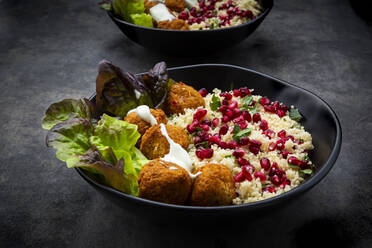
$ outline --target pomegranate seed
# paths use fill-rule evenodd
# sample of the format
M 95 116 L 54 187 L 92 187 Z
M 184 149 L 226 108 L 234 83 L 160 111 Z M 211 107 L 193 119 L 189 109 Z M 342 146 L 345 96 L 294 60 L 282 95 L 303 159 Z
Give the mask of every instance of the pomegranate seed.
M 207 119 L 204 120 L 199 124 L 204 125 L 211 126 L 212 123 L 210 123 L 212 122 Z
M 216 145 L 220 144 L 221 140 L 219 136 L 215 135 L 214 135 L 209 138 L 209 142 L 212 144 L 218 144 Z
M 281 181 L 278 175 L 273 175 L 271 178 L 271 182 L 275 185 L 279 185 L 281 182 Z
M 246 95 L 250 95 L 251 94 L 250 90 L 246 87 L 241 88 L 239 90 L 240 94 L 240 98 L 241 96 L 242 98 L 246 96 Z
M 231 100 L 232 99 L 232 95 L 230 93 L 226 92 L 222 92 L 221 94 L 220 92 L 220 96 L 225 98 L 227 100 Z
M 255 113 L 253 116 L 253 122 L 257 122 L 261 121 L 261 115 L 259 113 Z
M 236 118 L 232 121 L 236 124 L 245 122 L 244 118 L 242 117 L 244 116 L 240 116 Z
M 234 149 L 238 147 L 238 145 L 236 141 L 232 140 L 227 143 L 229 149 Z
M 233 96 L 235 97 L 239 97 L 240 95 L 240 91 L 238 89 L 234 89 L 233 92 Z
M 244 137 L 240 139 L 238 143 L 239 145 L 244 146 L 249 144 L 249 139 L 250 141 L 249 137 Z
M 269 172 L 269 176 L 271 176 L 275 175 L 278 169 L 278 166 L 276 162 L 273 162 L 272 166 Z
M 241 123 L 240 122 L 239 127 L 242 131 L 243 130 L 246 128 L 247 128 L 248 124 L 245 122 Z
M 288 161 L 289 164 L 296 165 L 300 166 L 301 165 L 301 161 L 297 158 L 293 156 L 290 156 L 287 161 Z
M 211 128 L 207 125 L 201 125 L 200 127 L 205 131 L 209 131 L 210 129 Z
M 232 154 L 234 157 L 239 158 L 244 156 L 245 154 L 245 152 L 241 149 L 236 149 Z
M 288 109 L 288 107 L 284 104 L 280 104 L 278 107 L 279 110 L 282 110 L 286 112 Z
M 287 137 L 292 140 L 293 143 L 295 140 L 293 135 L 288 135 Z
M 207 114 L 207 110 L 203 109 L 198 109 L 194 115 L 193 114 L 193 119 L 195 120 L 199 120 L 199 121 Z
M 196 152 L 196 156 L 201 159 L 202 159 L 202 160 L 207 158 L 207 159 L 212 157 L 213 155 L 213 149 L 197 149 Z
M 238 107 L 238 102 L 233 100 L 233 102 L 232 100 L 228 106 L 229 109 L 232 110 Z
M 264 131 L 268 129 L 268 124 L 266 120 L 262 120 L 260 124 L 259 123 L 259 128 Z
M 260 171 L 258 171 L 254 173 L 254 177 L 257 178 L 259 178 L 261 182 L 267 181 L 266 180 L 266 175 Z
M 220 136 L 221 135 L 225 135 L 228 131 L 229 127 L 225 124 L 223 125 L 222 125 L 219 131 Z
M 251 146 L 259 147 L 263 144 L 261 142 L 257 140 L 251 139 L 249 143 L 250 143 Z
M 213 127 L 217 127 L 219 123 L 220 122 L 218 118 L 214 118 L 211 123 Z
M 242 182 L 246 179 L 244 175 L 243 176 L 243 172 L 241 172 L 238 174 L 237 175 L 235 178 L 235 182 Z
M 234 108 L 233 111 L 233 116 L 236 117 L 240 116 L 241 115 L 241 111 L 237 108 Z M 242 118 L 244 119 L 243 116 Z
M 223 113 L 227 111 L 226 110 L 229 108 L 225 105 L 221 105 L 219 108 L 219 111 Z
M 262 134 L 266 134 L 264 135 L 266 136 L 270 139 L 274 137 L 275 137 L 275 132 L 269 129 L 268 129 L 263 132 L 262 133 Z
M 258 147 L 254 146 L 249 146 L 249 151 L 256 155 L 260 152 L 260 149 Z
M 268 150 L 270 151 L 274 151 L 276 148 L 276 143 L 272 142 L 269 144 Z
M 285 174 L 286 174 L 284 170 L 280 169 L 277 169 L 276 174 L 281 180 L 284 176 L 285 178 Z
M 229 105 L 229 100 L 225 99 L 222 100 L 222 105 Z
M 279 135 L 277 136 L 281 138 L 286 137 L 286 131 L 284 130 L 280 130 L 282 131 L 279 131 L 277 135 Z
M 271 113 L 275 113 L 275 111 L 274 107 L 270 105 L 266 105 L 265 107 L 264 105 L 264 110 Z
M 286 115 L 286 111 L 282 110 L 277 110 L 276 113 L 279 117 L 284 117 Z
M 262 189 L 263 192 L 267 191 L 271 193 L 275 193 L 276 191 L 276 189 L 272 186 L 268 186 Z
M 195 136 L 194 139 L 194 144 L 196 144 L 202 142 L 202 140 L 200 136 Z
M 270 163 L 269 159 L 265 158 L 261 158 L 260 163 L 261 167 L 266 171 L 270 169 Z
M 265 97 L 262 97 L 259 102 L 261 105 L 266 106 L 264 105 L 269 105 L 271 103 L 269 99 Z
M 251 121 L 251 116 L 249 112 L 245 110 L 245 111 L 242 112 L 242 115 L 244 119 L 245 120 L 249 122 Z
M 252 181 L 252 179 L 253 179 L 249 168 L 247 167 L 249 166 L 243 166 L 242 168 L 242 172 L 244 176 L 248 181 Z
M 276 112 L 279 108 L 279 102 L 277 101 L 275 101 L 272 106 L 273 106 L 275 110 Z
M 204 134 L 201 136 L 202 141 L 209 141 L 209 139 L 211 136 L 211 134 L 206 133 L 202 133 Z
M 219 145 L 222 149 L 228 149 L 228 144 L 226 142 L 222 142 L 222 140 Z
M 184 12 L 181 12 L 178 16 L 179 19 L 187 20 L 189 18 L 189 14 L 188 13 L 183 11 Z M 204 98 L 207 93 L 206 89 L 204 88 L 200 90 L 199 92 Z M 206 92 L 204 96 L 201 91 L 201 90 L 206 90 L 204 91 Z
M 250 164 L 249 161 L 244 158 L 241 157 L 237 159 L 238 164 L 241 166 L 249 165 Z
M 284 159 L 287 159 L 287 157 L 290 153 L 291 154 L 293 153 L 289 151 L 286 151 L 286 150 L 282 152 L 282 155 Z
M 282 139 L 278 140 L 276 142 L 276 149 L 281 150 L 283 150 L 285 146 L 285 141 Z
M 289 179 L 285 179 L 281 184 L 280 186 L 281 188 L 285 188 L 286 185 L 291 185 L 291 181 Z
M 230 119 L 233 118 L 233 113 L 231 109 L 227 109 L 229 110 L 226 110 L 225 115 L 229 117 Z
M 228 116 L 224 115 L 222 119 L 222 122 L 225 123 L 229 122 L 230 120 L 230 118 Z
M 247 10 L 246 9 L 245 14 L 249 19 L 253 19 L 254 15 L 253 14 L 250 10 Z

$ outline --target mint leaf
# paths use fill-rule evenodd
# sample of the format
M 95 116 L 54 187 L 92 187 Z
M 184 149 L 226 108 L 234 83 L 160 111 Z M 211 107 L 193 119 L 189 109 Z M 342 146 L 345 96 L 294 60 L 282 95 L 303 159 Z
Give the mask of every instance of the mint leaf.
M 231 158 L 233 156 L 231 155 L 226 155 L 225 158 Z
M 197 132 L 203 131 L 204 130 L 200 127 L 196 127 L 195 130 Z
M 296 165 L 290 164 L 288 164 L 290 168 L 296 169 L 300 169 L 300 167 Z
M 300 172 L 304 174 L 311 175 L 312 174 L 312 170 L 310 169 L 306 169 L 304 170 L 300 170 Z
M 308 156 L 308 154 L 306 154 L 304 155 L 302 160 L 306 161 L 307 162 L 311 161 L 310 160 Z
M 301 114 L 299 113 L 298 109 L 294 108 L 291 108 L 289 112 L 289 117 L 293 120 L 298 122 L 301 121 L 302 117 L 303 118 Z
M 212 102 L 211 100 L 210 106 L 211 110 L 215 111 L 219 110 L 218 109 L 221 105 L 220 99 L 217 96 L 213 95 L 212 98 Z
M 255 105 L 252 107 L 250 109 L 251 114 L 253 114 L 257 113 L 257 109 L 260 99 L 258 99 Z
M 243 99 L 242 97 L 242 102 L 244 107 L 247 107 L 252 104 L 253 100 L 253 99 L 252 95 L 246 95 Z
M 240 128 L 238 124 L 237 123 L 234 127 L 233 134 L 233 138 L 235 141 L 239 141 L 242 138 L 247 136 L 251 134 L 252 129 L 250 128 L 246 128 L 242 130 Z

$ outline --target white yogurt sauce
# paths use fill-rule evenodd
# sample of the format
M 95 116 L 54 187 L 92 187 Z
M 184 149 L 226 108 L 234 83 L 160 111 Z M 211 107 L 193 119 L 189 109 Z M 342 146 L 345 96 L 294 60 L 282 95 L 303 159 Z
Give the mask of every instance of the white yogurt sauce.
M 174 142 L 169 136 L 166 129 L 165 125 L 161 122 L 160 127 L 161 132 L 163 135 L 167 140 L 170 146 L 170 150 L 168 154 L 167 154 L 161 159 L 165 161 L 174 163 L 180 166 L 186 170 L 189 174 L 191 178 L 194 178 L 201 174 L 201 172 L 196 173 L 198 174 L 193 174 L 191 173 L 192 167 L 192 161 L 189 155 L 186 150 L 183 149 L 182 146 L 177 143 Z
M 156 22 L 163 21 L 170 21 L 174 19 L 175 17 L 175 16 L 171 14 L 165 4 L 160 3 L 156 5 L 149 9 L 149 11 L 151 15 L 155 20 Z
M 151 126 L 152 126 L 157 124 L 157 121 L 155 117 L 151 114 L 150 109 L 147 105 L 141 105 L 136 108 L 131 110 L 126 114 L 128 114 L 132 112 L 134 112 L 143 120 L 151 124 Z

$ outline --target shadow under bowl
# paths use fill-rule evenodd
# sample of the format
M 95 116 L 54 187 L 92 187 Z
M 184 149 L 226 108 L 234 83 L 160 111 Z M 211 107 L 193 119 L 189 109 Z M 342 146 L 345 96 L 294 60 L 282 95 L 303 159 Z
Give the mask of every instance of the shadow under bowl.
M 78 173 L 89 183 L 103 195 L 123 208 L 128 210 L 139 216 L 155 220 L 172 220 L 176 219 L 184 221 L 229 218 L 238 215 L 256 216 L 266 210 L 278 206 L 282 206 L 290 200 L 299 197 L 322 180 L 327 174 L 335 163 L 340 151 L 342 135 L 340 123 L 335 113 L 326 102 L 314 94 L 304 89 L 262 73 L 236 66 L 220 64 L 201 64 L 168 69 L 169 76 L 178 81 L 184 82 L 198 89 L 205 88 L 210 91 L 217 87 L 223 90 L 230 90 L 230 84 L 233 83 L 234 88 L 247 87 L 255 89 L 254 93 L 259 95 L 266 96 L 273 100 L 277 100 L 284 103 L 288 106 L 295 105 L 304 117 L 301 123 L 312 136 L 315 149 L 310 154 L 310 158 L 315 166 L 315 172 L 299 186 L 283 194 L 264 200 L 246 204 L 216 207 L 198 207 L 167 204 L 144 199 L 122 193 L 114 189 L 98 183 L 87 176 L 83 170 L 77 168 Z
M 259 2 L 263 9 L 261 13 L 254 19 L 243 24 L 231 27 L 211 30 L 195 30 L 191 31 L 187 30 L 170 30 L 144 27 L 132 24 L 121 19 L 110 11 L 107 12 L 110 18 L 129 39 L 151 50 L 154 50 L 169 54 L 178 55 L 186 55 L 190 56 L 199 54 L 203 54 L 232 46 L 242 41 L 255 31 L 269 13 L 273 6 L 273 0 L 260 0 Z

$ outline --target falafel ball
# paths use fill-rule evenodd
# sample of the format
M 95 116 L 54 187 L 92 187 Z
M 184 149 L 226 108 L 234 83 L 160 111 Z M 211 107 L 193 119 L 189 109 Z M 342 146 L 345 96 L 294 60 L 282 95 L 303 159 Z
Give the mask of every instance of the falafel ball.
M 186 4 L 184 0 L 165 0 L 165 4 L 168 8 L 172 10 L 172 11 L 181 12 L 186 8 Z
M 216 206 L 231 205 L 232 201 L 236 196 L 235 189 L 235 182 L 232 174 L 230 170 L 225 166 L 221 164 L 207 164 L 195 171 L 195 173 L 200 172 L 202 173 L 195 180 L 193 186 L 190 198 L 190 205 L 197 206 Z
M 191 188 L 192 181 L 187 171 L 183 168 L 174 163 L 163 161 L 159 159 L 156 159 L 151 161 L 143 166 L 140 172 L 138 181 L 139 185 L 139 196 L 146 199 L 167 203 L 174 204 L 185 204 L 188 198 Z
M 166 101 L 166 105 L 165 112 L 168 114 L 179 114 L 177 113 L 185 114 L 184 109 L 188 108 L 195 109 L 200 106 L 205 107 L 205 102 L 203 98 L 198 91 L 197 91 L 192 87 L 182 83 L 176 83 L 172 85 L 171 84 Z
M 130 123 L 133 124 L 137 125 L 138 129 L 136 130 L 141 134 L 141 138 L 143 136 L 147 129 L 151 128 L 151 124 L 140 118 L 136 112 L 130 112 L 124 119 L 125 121 Z M 165 124 L 167 122 L 167 118 L 163 110 L 159 109 L 150 109 L 150 113 L 153 115 L 156 120 L 158 124 L 163 123 Z M 138 143 L 139 145 L 140 143 L 140 138 Z
M 160 158 L 169 153 L 170 149 L 170 145 L 166 138 L 162 133 L 159 124 L 155 125 L 148 129 L 142 137 L 140 147 L 141 152 L 149 159 L 153 159 Z M 185 149 L 187 149 L 190 143 L 189 138 L 187 134 L 183 128 L 175 126 L 169 125 L 165 125 L 168 135 L 174 142 L 179 144 Z

